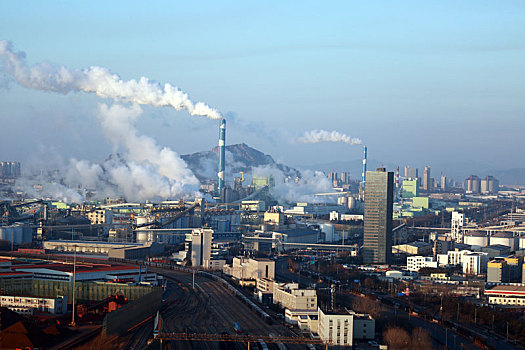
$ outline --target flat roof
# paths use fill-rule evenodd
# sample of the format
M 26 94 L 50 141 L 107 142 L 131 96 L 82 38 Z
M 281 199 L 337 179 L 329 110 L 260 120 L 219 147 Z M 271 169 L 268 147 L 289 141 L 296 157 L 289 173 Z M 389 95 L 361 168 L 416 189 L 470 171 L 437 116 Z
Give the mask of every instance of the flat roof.
M 489 290 L 485 290 L 485 294 L 501 294 L 516 295 L 525 296 L 525 286 L 521 285 L 498 285 Z

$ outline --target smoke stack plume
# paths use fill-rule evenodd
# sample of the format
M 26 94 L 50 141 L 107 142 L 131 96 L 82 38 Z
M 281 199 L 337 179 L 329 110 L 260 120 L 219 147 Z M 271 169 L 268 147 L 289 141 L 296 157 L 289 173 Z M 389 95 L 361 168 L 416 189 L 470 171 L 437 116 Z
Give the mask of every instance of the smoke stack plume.
M 226 120 L 222 118 L 220 122 L 219 133 L 219 153 L 218 176 L 218 194 L 219 198 L 222 194 L 222 191 L 225 185 L 224 176 L 225 178 L 225 149 L 226 127 Z
M 332 142 L 340 142 L 345 143 L 351 145 L 357 145 L 362 144 L 361 140 L 357 138 L 353 138 L 343 133 L 337 131 L 315 130 L 305 132 L 303 136 L 297 139 L 299 142 L 306 143 Z
M 26 54 L 21 51 L 15 51 L 11 42 L 4 40 L 0 40 L 0 58 L 5 72 L 14 77 L 19 84 L 25 87 L 38 90 L 51 91 L 65 94 L 75 91 L 81 91 L 89 93 L 94 93 L 103 98 L 110 98 L 114 100 L 131 102 L 135 104 L 158 106 L 170 106 L 177 110 L 185 110 L 193 116 L 204 116 L 208 118 L 217 120 L 222 118 L 218 111 L 201 102 L 194 102 L 189 99 L 188 95 L 175 86 L 167 83 L 162 85 L 142 76 L 138 81 L 133 79 L 127 81 L 123 80 L 117 75 L 112 73 L 106 68 L 94 66 L 80 70 L 70 70 L 66 67 L 45 63 L 41 63 L 29 66 L 26 61 Z

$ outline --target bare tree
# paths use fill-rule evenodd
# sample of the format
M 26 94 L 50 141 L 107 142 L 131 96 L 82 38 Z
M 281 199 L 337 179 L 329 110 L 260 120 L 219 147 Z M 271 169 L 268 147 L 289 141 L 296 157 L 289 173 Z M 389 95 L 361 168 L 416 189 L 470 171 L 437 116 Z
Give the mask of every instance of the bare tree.
M 356 297 L 352 305 L 352 309 L 357 312 L 370 314 L 373 318 L 378 319 L 380 318 L 383 310 L 383 308 L 380 302 L 376 300 L 371 299 L 364 297 Z
M 411 338 L 407 331 L 406 332 L 403 328 L 394 326 L 395 327 L 390 327 L 386 329 L 383 333 L 383 340 L 388 344 L 388 348 L 394 350 L 400 350 L 409 349 L 411 344 Z
M 419 327 L 415 328 L 412 332 L 412 337 L 410 345 L 410 349 L 421 350 L 433 349 L 432 348 L 432 340 L 430 334 L 425 330 Z

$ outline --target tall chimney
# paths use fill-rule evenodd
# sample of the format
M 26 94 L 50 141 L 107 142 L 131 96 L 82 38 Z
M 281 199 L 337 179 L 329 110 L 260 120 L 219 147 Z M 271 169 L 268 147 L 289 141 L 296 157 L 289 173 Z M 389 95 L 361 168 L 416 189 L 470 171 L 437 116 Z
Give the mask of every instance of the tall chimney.
M 367 164 L 367 148 L 365 144 L 364 147 L 364 153 L 363 160 L 362 177 L 362 184 L 364 188 L 366 178 Z
M 225 185 L 224 181 L 225 169 L 225 143 L 226 123 L 225 119 L 221 119 L 220 123 L 219 134 L 219 154 L 218 177 L 218 194 L 219 198 L 222 194 L 222 191 Z

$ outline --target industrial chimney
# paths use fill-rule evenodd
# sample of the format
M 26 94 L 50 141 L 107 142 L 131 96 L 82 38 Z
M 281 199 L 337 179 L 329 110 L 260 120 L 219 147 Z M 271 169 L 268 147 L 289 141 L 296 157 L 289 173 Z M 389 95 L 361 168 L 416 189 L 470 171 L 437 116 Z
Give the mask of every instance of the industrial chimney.
M 367 148 L 365 144 L 364 147 L 364 154 L 363 159 L 362 176 L 362 184 L 364 188 L 366 178 L 367 164 Z
M 226 123 L 225 119 L 220 119 L 219 138 L 219 154 L 218 177 L 218 196 L 221 197 L 222 193 L 225 183 L 224 184 L 225 166 L 225 141 Z

